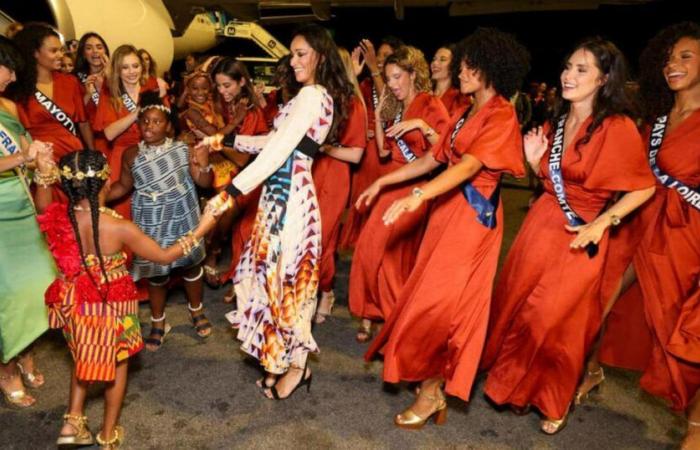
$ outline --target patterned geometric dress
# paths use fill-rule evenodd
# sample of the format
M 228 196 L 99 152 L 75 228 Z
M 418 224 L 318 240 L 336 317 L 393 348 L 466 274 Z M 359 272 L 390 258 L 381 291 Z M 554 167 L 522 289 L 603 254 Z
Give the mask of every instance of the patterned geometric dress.
M 150 146 L 141 141 L 139 145 L 139 150 L 132 167 L 134 186 L 131 204 L 133 222 L 146 234 L 152 238 L 163 248 L 173 245 L 179 237 L 196 228 L 200 217 L 200 213 L 195 186 L 189 171 L 188 147 L 184 142 L 167 139 L 161 146 Z M 132 270 L 134 280 L 168 275 L 175 268 L 192 266 L 200 263 L 205 258 L 205 248 L 200 243 L 187 255 L 168 265 L 157 264 L 135 255 Z
M 84 381 L 113 381 L 115 377 L 116 363 L 124 360 L 140 351 L 143 346 L 138 317 L 138 304 L 136 287 L 126 268 L 126 254 L 122 252 L 103 256 L 103 263 L 107 279 L 103 276 L 97 256 L 91 254 L 85 255 L 86 270 L 81 261 L 80 252 L 68 215 L 66 204 L 54 202 L 38 219 L 41 229 L 46 235 L 49 248 L 55 259 L 61 274 L 46 290 L 45 301 L 49 310 L 49 324 L 51 328 L 61 328 L 74 360 L 76 377 Z
M 239 308 L 226 316 L 238 331 L 237 338 L 242 341 L 242 350 L 258 359 L 268 373 L 282 374 L 291 366 L 304 367 L 308 352 L 318 352 L 318 347 L 311 334 L 311 319 L 315 312 L 321 250 L 321 228 L 319 208 L 311 172 L 313 158 L 300 150 L 299 144 L 305 136 L 320 144 L 324 142 L 333 120 L 333 100 L 322 86 L 308 86 L 301 89 L 298 95 L 286 104 L 275 119 L 274 131 L 264 136 L 236 136 L 235 149 L 250 153 L 259 153 L 256 159 L 232 181 L 235 190 L 245 194 L 264 182 L 253 231 L 239 262 L 233 281 Z

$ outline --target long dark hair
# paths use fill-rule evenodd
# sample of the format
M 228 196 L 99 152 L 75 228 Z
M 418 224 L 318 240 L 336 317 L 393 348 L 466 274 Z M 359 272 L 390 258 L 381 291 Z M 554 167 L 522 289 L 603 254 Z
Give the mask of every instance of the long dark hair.
M 109 58 L 110 53 L 109 48 L 106 42 L 98 33 L 92 32 L 86 32 L 80 39 L 77 51 L 77 55 L 75 65 L 75 73 L 83 73 L 86 75 L 90 75 L 90 70 L 89 63 L 84 55 L 85 47 L 87 40 L 91 38 L 95 38 L 99 40 L 103 46 L 106 54 Z
M 315 73 L 315 81 L 324 87 L 333 100 L 334 113 L 333 122 L 327 138 L 327 142 L 335 142 L 339 131 L 346 121 L 349 113 L 350 103 L 354 95 L 352 85 L 348 79 L 335 43 L 327 30 L 315 24 L 308 24 L 297 29 L 292 35 L 292 39 L 298 36 L 303 37 L 307 42 L 319 55 L 319 59 Z
M 217 61 L 211 70 L 211 78 L 215 85 L 215 78 L 217 74 L 223 74 L 240 84 L 241 80 L 245 80 L 245 84 L 241 87 L 241 91 L 238 97 L 235 101 L 238 101 L 243 98 L 247 98 L 249 105 L 253 105 L 258 108 L 260 104 L 256 94 L 248 71 L 244 63 L 231 57 L 223 57 Z M 220 100 L 220 95 L 215 88 L 215 97 Z
M 628 75 L 627 64 L 624 56 L 620 50 L 611 42 L 598 37 L 593 37 L 583 41 L 572 50 L 563 61 L 567 62 L 571 55 L 580 49 L 590 52 L 594 56 L 596 65 L 601 72 L 601 76 L 606 77 L 606 82 L 599 89 L 593 102 L 592 120 L 586 129 L 585 135 L 577 141 L 575 147 L 577 151 L 583 145 L 587 144 L 606 118 L 618 115 L 624 115 L 636 118 L 638 109 L 628 85 L 627 87 Z M 556 127 L 555 123 L 562 114 L 568 113 L 571 104 L 559 97 L 554 109 L 554 113 L 550 119 L 553 131 Z
M 99 194 L 107 180 L 97 177 L 84 177 L 80 179 L 74 177 L 70 180 L 61 176 L 61 188 L 68 198 L 68 206 L 67 211 L 74 232 L 83 266 L 89 277 L 102 296 L 102 291 L 99 287 L 99 283 L 94 280 L 88 268 L 86 261 L 74 208 L 82 200 L 86 198 L 89 202 L 92 226 L 93 240 L 101 272 L 108 288 L 109 281 L 106 272 L 99 243 L 99 219 L 100 215 Z M 73 174 L 80 171 L 86 174 L 90 171 L 99 172 L 108 164 L 106 158 L 100 151 L 86 149 L 68 153 L 60 159 L 58 165 L 62 169 L 67 166 Z
M 41 48 L 46 38 L 53 36 L 60 39 L 60 35 L 54 28 L 47 24 L 38 22 L 32 22 L 24 25 L 23 29 L 15 35 L 14 40 L 24 60 L 24 64 L 23 69 L 17 75 L 17 82 L 13 84 L 12 95 L 13 99 L 18 102 L 23 103 L 32 95 L 36 89 L 37 78 L 38 74 L 37 69 L 37 62 L 34 53 Z
M 12 71 L 16 72 L 20 72 L 23 66 L 23 59 L 16 45 L 9 39 L 3 36 L 0 36 L 0 66 L 6 67 Z
M 700 25 L 689 21 L 675 24 L 664 28 L 653 37 L 640 55 L 640 75 L 639 79 L 640 93 L 645 121 L 652 121 L 655 117 L 668 113 L 674 104 L 674 92 L 669 88 L 663 73 L 664 68 L 667 63 L 673 48 L 680 39 L 686 37 L 700 41 Z
M 273 83 L 280 87 L 282 93 L 286 92 L 289 97 L 287 101 L 295 96 L 298 92 L 301 86 L 296 80 L 290 64 L 291 59 L 291 55 L 287 54 L 280 58 L 278 61 L 273 74 Z M 279 97 L 280 102 L 286 102 L 283 98 L 284 94 Z

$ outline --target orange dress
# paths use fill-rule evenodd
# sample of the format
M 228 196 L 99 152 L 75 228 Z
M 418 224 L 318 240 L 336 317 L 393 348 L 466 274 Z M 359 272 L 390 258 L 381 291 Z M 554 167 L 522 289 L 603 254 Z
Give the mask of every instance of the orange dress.
M 321 154 L 314 161 L 312 172 L 318 198 L 321 216 L 322 246 L 319 287 L 320 292 L 332 291 L 335 274 L 335 258 L 341 227 L 341 217 L 349 199 L 350 191 L 350 164 L 328 155 Z M 359 98 L 354 98 L 350 105 L 350 110 L 343 129 L 339 133 L 338 145 L 345 147 L 356 147 L 364 149 L 367 141 L 367 125 L 366 112 Z
M 242 254 L 246 243 L 251 235 L 254 223 L 262 187 L 258 187 L 248 194 L 240 196 L 236 198 L 237 215 L 233 224 L 231 245 L 232 253 L 230 264 L 228 269 L 222 274 L 221 278 L 222 282 L 231 279 L 235 273 L 235 269 Z M 238 134 L 251 136 L 265 134 L 269 132 L 266 118 L 262 109 L 258 107 L 250 108 L 236 132 Z
M 115 182 L 120 179 L 123 153 L 128 148 L 139 143 L 141 137 L 138 122 L 134 122 L 122 133 L 111 142 L 111 150 L 108 160 L 111 170 L 110 182 Z M 94 131 L 104 133 L 105 128 L 114 122 L 128 115 L 129 111 L 120 102 L 118 110 L 114 108 L 111 94 L 106 91 L 100 95 L 100 101 L 91 124 Z M 125 196 L 123 199 L 112 205 L 114 210 L 128 220 L 131 218 L 130 203 L 130 196 Z M 154 78 L 149 78 L 149 81 L 141 89 L 141 93 L 149 91 L 159 90 Z
M 652 337 L 652 352 L 640 382 L 643 389 L 668 401 L 674 410 L 685 410 L 700 386 L 700 238 L 700 211 L 681 198 L 678 190 L 663 187 L 659 182 L 653 204 L 658 204 L 634 256 L 633 263 L 644 300 L 644 311 Z M 657 163 L 661 170 L 687 185 L 696 188 L 700 185 L 700 112 L 697 111 L 666 135 L 657 157 Z
M 95 95 L 90 97 L 85 105 L 85 110 L 87 119 L 91 126 L 94 122 L 100 97 L 103 95 L 108 95 L 108 90 L 105 82 L 103 84 L 99 95 Z M 93 137 L 95 149 L 98 150 L 108 157 L 111 150 L 111 145 L 104 135 L 104 133 L 93 130 Z M 79 83 L 81 95 L 83 98 L 87 91 L 85 83 L 81 82 Z
M 57 121 L 36 99 L 32 94 L 26 102 L 18 103 L 18 113 L 20 121 L 31 135 L 33 139 L 52 143 L 56 162 L 65 155 L 76 150 L 80 150 L 84 147 L 79 134 L 78 124 L 87 121 L 87 117 L 84 106 L 79 82 L 75 76 L 53 71 L 52 75 L 53 83 L 53 102 L 60 107 L 76 126 L 76 134 L 74 134 Z
M 382 320 L 390 315 L 399 294 L 413 268 L 427 220 L 428 205 L 424 204 L 412 214 L 405 214 L 394 224 L 386 226 L 381 218 L 393 202 L 410 194 L 413 188 L 424 182 L 426 178 L 419 178 L 392 186 L 379 194 L 358 239 L 353 257 L 350 275 L 349 304 L 351 313 L 358 317 L 374 320 Z M 449 122 L 449 115 L 441 101 L 430 94 L 424 92 L 418 94 L 404 113 L 402 120 L 421 118 L 441 136 L 446 133 Z M 431 146 L 429 142 L 419 130 L 412 130 L 401 137 L 416 157 L 420 157 L 430 150 Z M 394 139 L 387 138 L 384 144 L 391 148 L 391 161 L 386 164 L 388 173 L 405 165 L 407 161 Z
M 549 149 L 542 158 L 540 167 L 544 180 L 544 193 L 531 208 L 510 250 L 494 294 L 488 339 L 481 367 L 490 368 L 484 391 L 497 404 L 507 403 L 522 407 L 531 404 L 549 418 L 561 418 L 566 414 L 584 367 L 585 359 L 600 328 L 604 303 L 600 298 L 602 276 L 608 249 L 607 231 L 598 245 L 598 254 L 591 259 L 584 250 L 573 250 L 568 247 L 575 235 L 565 230 L 566 219 L 554 194 L 554 188 L 549 176 Z M 575 144 L 583 136 L 591 118 L 582 124 L 579 131 L 563 154 L 561 171 L 569 204 L 585 222 L 595 219 L 616 193 L 653 187 L 654 180 L 645 158 L 644 145 L 633 120 L 618 116 L 605 119 L 588 143 L 576 148 Z
M 370 210 L 358 211 L 354 206 L 356 199 L 369 185 L 386 172 L 379 159 L 376 141 L 374 137 L 375 129 L 375 102 L 379 99 L 374 91 L 372 78 L 367 78 L 360 83 L 360 87 L 366 107 L 367 119 L 367 136 L 366 149 L 359 164 L 353 165 L 351 176 L 351 189 L 347 216 L 342 226 L 339 245 L 340 249 L 345 250 L 354 249 L 361 230 L 368 218 Z
M 400 295 L 395 308 L 366 355 L 368 359 L 381 350 L 384 354 L 384 380 L 388 382 L 419 381 L 440 375 L 446 379 L 446 392 L 467 401 L 472 387 L 486 335 L 491 294 L 503 233 L 503 209 L 499 198 L 494 229 L 478 223 L 476 211 L 467 201 L 460 186 L 439 196 L 434 202 L 415 266 Z M 505 98 L 496 95 L 459 130 L 452 147 L 451 136 L 461 115 L 453 116 L 452 125 L 433 149 L 437 161 L 452 165 L 459 163 L 464 155 L 472 155 L 484 165 L 471 179 L 471 185 L 486 198 L 492 197 L 503 172 L 524 177 L 524 164 L 522 154 L 522 140 L 515 110 Z
M 463 110 L 468 107 L 471 103 L 471 99 L 469 96 L 462 94 L 458 89 L 454 87 L 450 87 L 447 91 L 444 92 L 440 99 L 443 103 L 451 116 L 458 112 Z

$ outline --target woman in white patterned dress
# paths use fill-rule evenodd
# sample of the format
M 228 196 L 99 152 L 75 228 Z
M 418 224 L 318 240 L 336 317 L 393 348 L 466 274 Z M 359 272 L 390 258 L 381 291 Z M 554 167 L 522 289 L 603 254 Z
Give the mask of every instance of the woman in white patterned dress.
M 317 198 L 311 174 L 313 156 L 325 141 L 335 142 L 338 126 L 344 122 L 353 92 L 344 70 L 335 45 L 327 30 L 315 25 L 308 25 L 296 31 L 291 44 L 291 64 L 296 81 L 301 87 L 298 94 L 283 107 L 276 118 L 273 132 L 262 136 L 220 136 L 204 141 L 216 147 L 230 147 L 242 152 L 259 154 L 255 160 L 234 178 L 227 190 L 212 202 L 227 201 L 232 207 L 237 196 L 252 191 L 260 184 L 264 185 L 252 234 L 241 257 L 233 281 L 239 308 L 227 316 L 237 331 L 244 351 L 259 360 L 268 375 L 258 383 L 268 398 L 285 399 L 300 386 L 310 386 L 311 372 L 307 365 L 308 352 L 319 352 L 311 333 L 311 320 L 315 312 L 321 250 L 321 225 Z

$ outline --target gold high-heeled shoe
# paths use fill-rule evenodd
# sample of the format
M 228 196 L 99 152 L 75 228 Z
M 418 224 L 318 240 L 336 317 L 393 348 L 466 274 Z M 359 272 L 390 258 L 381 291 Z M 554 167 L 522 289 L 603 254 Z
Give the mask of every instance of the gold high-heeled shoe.
M 101 430 L 95 437 L 96 440 L 103 450 L 110 450 L 117 449 L 123 443 L 125 434 L 124 428 L 121 426 L 116 426 L 114 429 L 114 436 L 110 439 L 105 440 L 100 436 Z
M 593 384 L 586 390 L 581 389 L 581 385 L 576 392 L 574 399 L 574 405 L 580 405 L 584 401 L 588 399 L 590 393 L 597 390 L 600 391 L 602 383 L 605 379 L 604 369 L 600 366 L 599 370 L 593 372 L 589 371 L 586 372 L 586 377 L 596 377 L 597 379 L 594 384 Z
M 410 408 L 395 416 L 394 422 L 397 427 L 405 429 L 421 429 L 431 417 L 433 419 L 436 425 L 442 425 L 446 422 L 447 414 L 447 404 L 444 396 L 439 390 L 440 394 L 437 398 L 424 393 L 423 395 L 428 399 L 432 401 L 436 404 L 434 411 L 424 418 L 419 416 Z

